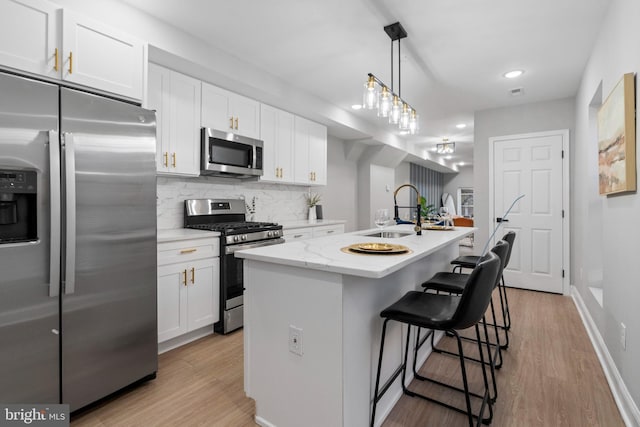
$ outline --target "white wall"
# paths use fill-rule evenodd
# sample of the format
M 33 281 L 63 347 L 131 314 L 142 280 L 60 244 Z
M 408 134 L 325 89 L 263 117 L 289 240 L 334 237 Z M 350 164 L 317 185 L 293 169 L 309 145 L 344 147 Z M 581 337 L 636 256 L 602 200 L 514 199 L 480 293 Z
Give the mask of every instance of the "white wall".
M 401 185 L 411 183 L 410 176 L 410 162 L 402 162 L 399 166 L 395 168 L 395 181 L 394 190 Z M 400 190 L 397 196 L 397 202 L 398 206 L 414 206 L 416 203 L 415 193 L 408 188 Z M 411 214 L 407 209 L 400 209 L 399 212 L 400 219 L 409 219 L 405 217 Z M 393 217 L 393 211 L 391 211 Z
M 358 208 L 357 183 L 358 175 L 356 162 L 345 159 L 345 142 L 339 139 L 329 136 L 327 158 L 328 159 L 327 186 L 318 190 L 322 195 L 323 214 L 325 219 L 335 219 L 346 220 L 345 229 L 346 233 L 357 229 Z
M 489 218 L 489 146 L 488 142 L 491 137 L 553 130 L 570 129 L 570 141 L 574 141 L 573 132 L 575 118 L 573 97 L 557 100 L 523 105 L 512 107 L 479 111 L 474 114 L 474 164 L 473 168 L 474 194 L 474 223 L 479 228 L 475 236 L 475 241 L 483 247 L 495 225 Z
M 451 194 L 456 205 L 456 214 L 461 215 L 460 209 L 458 205 L 457 193 L 459 188 L 474 188 L 474 167 L 470 165 L 468 166 L 459 166 L 459 173 L 455 174 L 444 174 L 444 185 L 443 192 Z
M 597 104 L 606 97 L 626 72 L 640 73 L 640 56 L 638 52 L 640 4 L 637 0 L 613 0 L 594 49 L 585 69 L 575 103 L 576 119 L 572 169 L 573 237 L 573 275 L 574 283 L 598 328 L 621 376 L 636 404 L 640 403 L 640 312 L 640 263 L 637 258 L 640 253 L 640 227 L 637 222 L 640 217 L 640 196 L 636 193 L 607 197 L 598 195 L 596 128 L 594 124 L 594 108 L 588 107 L 595 96 Z M 603 308 L 595 301 L 587 287 L 601 276 L 603 292 Z M 619 338 L 620 323 L 627 325 L 626 350 L 622 349 Z M 640 128 L 636 117 L 636 134 L 638 139 Z M 592 262 L 598 260 L 595 270 Z M 636 424 L 640 425 L 640 419 L 635 419 Z

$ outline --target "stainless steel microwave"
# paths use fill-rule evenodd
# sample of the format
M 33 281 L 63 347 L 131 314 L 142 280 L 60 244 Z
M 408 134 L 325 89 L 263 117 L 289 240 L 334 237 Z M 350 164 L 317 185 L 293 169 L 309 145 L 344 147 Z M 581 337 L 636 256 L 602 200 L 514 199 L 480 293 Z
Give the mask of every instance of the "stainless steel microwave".
M 201 160 L 201 175 L 211 175 L 238 178 L 257 178 L 263 174 L 263 141 L 209 128 L 201 128 L 202 147 Z

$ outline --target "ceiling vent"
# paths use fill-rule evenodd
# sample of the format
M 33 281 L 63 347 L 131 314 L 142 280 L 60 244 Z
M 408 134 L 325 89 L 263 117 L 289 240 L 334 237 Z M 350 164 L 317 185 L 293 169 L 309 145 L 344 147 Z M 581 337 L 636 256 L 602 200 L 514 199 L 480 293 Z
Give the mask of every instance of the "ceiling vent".
M 509 90 L 510 95 L 514 97 L 517 96 L 522 96 L 524 93 L 524 88 L 522 87 L 518 87 L 520 88 L 514 88 Z

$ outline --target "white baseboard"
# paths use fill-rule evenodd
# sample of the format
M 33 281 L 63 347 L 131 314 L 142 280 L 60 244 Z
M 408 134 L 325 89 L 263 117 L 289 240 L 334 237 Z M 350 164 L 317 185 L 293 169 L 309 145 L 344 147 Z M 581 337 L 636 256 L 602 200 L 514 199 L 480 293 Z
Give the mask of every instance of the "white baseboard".
M 640 411 L 630 394 L 614 362 L 594 321 L 586 307 L 582 298 L 576 287 L 571 285 L 571 295 L 577 308 L 599 360 L 604 372 L 616 404 L 627 427 L 640 427 Z
M 208 325 L 187 333 L 160 343 L 158 345 L 158 355 L 189 343 L 214 333 L 213 325 Z

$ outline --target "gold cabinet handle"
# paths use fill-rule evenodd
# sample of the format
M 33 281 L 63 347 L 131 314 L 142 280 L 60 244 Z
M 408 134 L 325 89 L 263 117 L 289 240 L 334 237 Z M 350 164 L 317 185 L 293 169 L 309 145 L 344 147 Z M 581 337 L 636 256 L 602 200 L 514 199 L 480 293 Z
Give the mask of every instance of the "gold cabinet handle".
M 73 55 L 71 51 L 69 54 L 69 66 L 68 73 L 71 74 L 72 74 L 73 70 Z
M 239 122 L 239 118 L 236 117 L 235 120 L 235 130 L 238 130 Z
M 176 152 L 172 153 L 172 167 L 176 168 L 176 153 L 174 153 Z
M 183 282 L 184 286 L 187 286 L 187 271 L 186 269 L 182 272 L 183 274 Z
M 165 153 L 163 155 L 164 159 L 163 163 L 165 167 L 168 167 L 168 152 L 164 152 Z
M 233 122 L 234 118 L 232 117 L 230 117 L 230 129 L 233 129 L 234 125 Z
M 197 251 L 197 248 L 189 248 L 191 249 L 186 249 L 180 250 L 180 254 L 185 254 L 192 253 Z
M 191 269 L 191 283 L 194 284 L 195 282 L 195 269 L 193 266 Z
M 55 48 L 54 57 L 54 68 L 53 66 L 54 71 L 58 71 L 59 69 L 59 52 L 58 48 Z

